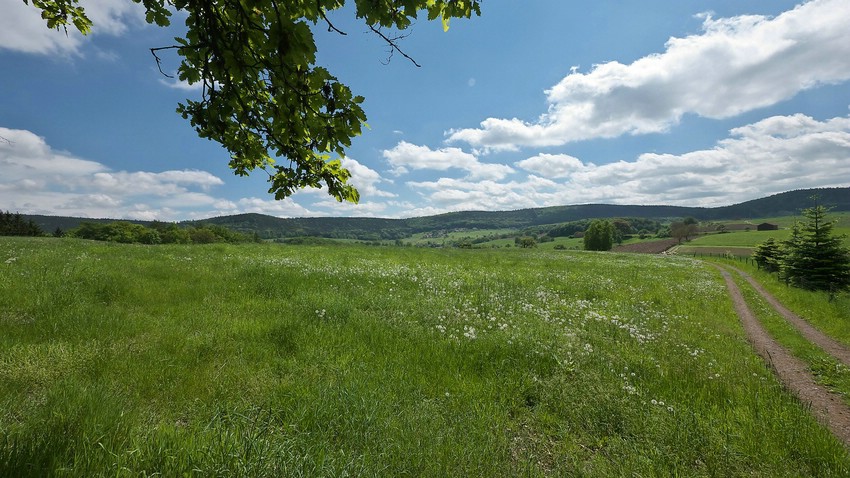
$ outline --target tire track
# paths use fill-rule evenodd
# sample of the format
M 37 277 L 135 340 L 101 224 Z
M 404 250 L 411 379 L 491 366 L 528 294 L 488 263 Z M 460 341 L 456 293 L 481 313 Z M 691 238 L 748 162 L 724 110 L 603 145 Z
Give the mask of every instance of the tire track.
M 771 337 L 761 325 L 747 305 L 740 290 L 728 271 L 717 265 L 711 264 L 719 270 L 725 281 L 736 312 L 740 319 L 748 339 L 755 350 L 773 369 L 782 382 L 801 402 L 810 406 L 813 413 L 846 447 L 850 448 L 850 409 L 839 397 L 817 383 L 804 362 L 794 356 Z
M 809 322 L 797 315 L 782 305 L 776 298 L 764 289 L 763 286 L 746 273 L 732 266 L 727 266 L 739 274 L 781 315 L 790 323 L 807 339 L 850 368 L 850 349 L 846 346 L 825 334 L 811 325 Z

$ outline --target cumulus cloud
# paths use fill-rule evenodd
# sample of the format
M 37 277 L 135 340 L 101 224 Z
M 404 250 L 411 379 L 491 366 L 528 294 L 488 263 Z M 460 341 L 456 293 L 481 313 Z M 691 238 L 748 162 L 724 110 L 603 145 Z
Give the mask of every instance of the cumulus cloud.
M 299 204 L 291 198 L 282 200 L 278 200 L 254 197 L 247 197 L 228 204 L 230 207 L 222 208 L 217 212 L 221 213 L 212 215 L 221 215 L 243 213 L 252 213 L 265 214 L 280 217 L 305 217 L 316 216 L 317 214 Z M 210 213 L 197 214 L 200 217 L 209 217 Z M 219 204 L 220 207 L 225 204 Z
M 789 99 L 801 91 L 818 85 L 838 83 L 850 79 L 850 35 L 850 4 L 844 0 L 813 0 L 773 18 L 752 15 L 715 19 L 708 15 L 704 15 L 703 30 L 700 34 L 669 39 L 664 52 L 647 56 L 627 65 L 614 61 L 594 66 L 589 73 L 580 73 L 576 70 L 547 91 L 548 111 L 535 120 L 489 118 L 482 121 L 479 128 L 449 130 L 447 134 L 449 142 L 463 142 L 487 150 L 516 150 L 522 146 L 548 147 L 594 138 L 611 138 L 623 135 L 665 132 L 688 113 L 710 118 L 726 118 Z
M 547 175 L 553 178 L 560 178 L 567 177 L 571 173 L 585 168 L 585 165 L 579 159 L 569 155 L 563 154 L 550 154 L 542 153 L 535 156 L 515 163 L 515 165 L 525 170 L 539 174 Z
M 381 190 L 378 186 L 381 182 L 390 182 L 385 179 L 376 171 L 351 158 L 343 158 L 341 165 L 351 173 L 351 177 L 349 181 L 360 193 L 362 200 L 379 197 L 395 197 L 396 194 Z
M 19 0 L 0 0 L 0 38 L 0 48 L 30 54 L 78 54 L 84 38 L 73 26 L 68 27 L 67 36 L 64 30 L 52 30 L 47 28 L 45 22 L 40 15 L 40 10 Z M 92 34 L 120 35 L 126 32 L 130 24 L 144 24 L 144 10 L 134 2 L 107 0 L 80 0 L 80 4 L 94 24 Z
M 406 174 L 411 170 L 427 170 L 446 171 L 450 169 L 459 169 L 467 172 L 470 179 L 481 179 L 500 180 L 514 172 L 513 168 L 503 164 L 481 163 L 475 155 L 465 152 L 458 148 L 444 148 L 433 150 L 426 146 L 415 145 L 402 140 L 392 149 L 383 151 L 383 157 L 389 161 L 393 174 L 398 175 Z
M 53 150 L 43 138 L 27 130 L 0 128 L 0 171 L 0 203 L 6 209 L 28 213 L 71 215 L 87 217 L 111 217 L 141 219 L 153 218 L 172 219 L 187 208 L 212 207 L 219 201 L 207 193 L 211 188 L 224 184 L 222 180 L 208 172 L 197 170 L 174 170 L 159 172 L 133 171 L 112 171 L 102 163 L 78 158 L 68 152 Z
M 409 186 L 418 191 L 428 206 L 440 211 L 479 209 L 510 209 L 584 203 L 661 204 L 696 206 L 721 206 L 795 189 L 818 187 L 840 187 L 850 185 L 850 117 L 841 117 L 820 121 L 806 115 L 799 114 L 790 116 L 777 116 L 731 130 L 729 137 L 718 142 L 714 148 L 679 154 L 645 153 L 630 161 L 624 160 L 598 166 L 567 155 L 538 155 L 515 163 L 522 169 L 532 172 L 526 179 L 508 182 L 463 180 L 443 178 L 436 181 L 408 182 Z

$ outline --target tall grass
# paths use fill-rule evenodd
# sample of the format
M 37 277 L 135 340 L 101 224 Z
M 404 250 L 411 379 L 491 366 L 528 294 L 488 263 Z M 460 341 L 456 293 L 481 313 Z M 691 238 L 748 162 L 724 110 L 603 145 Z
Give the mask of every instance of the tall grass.
M 0 239 L 0 476 L 400 476 L 752 476 L 845 476 L 850 470 L 847 451 L 788 394 L 748 346 L 717 272 L 689 259 L 595 253 L 510 250 L 435 250 L 341 246 L 134 246 L 45 239 Z

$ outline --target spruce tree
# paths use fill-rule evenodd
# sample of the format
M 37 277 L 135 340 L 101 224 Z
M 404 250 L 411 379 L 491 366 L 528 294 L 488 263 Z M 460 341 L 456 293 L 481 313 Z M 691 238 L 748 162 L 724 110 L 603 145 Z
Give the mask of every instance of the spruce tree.
M 778 242 L 772 237 L 770 237 L 764 242 L 758 245 L 752 255 L 753 258 L 759 267 L 769 272 L 778 272 L 785 252 L 782 249 L 782 244 Z
M 801 224 L 795 224 L 791 237 L 785 244 L 787 252 L 782 264 L 782 273 L 788 283 L 804 289 L 837 292 L 850 289 L 850 251 L 843 246 L 843 237 L 833 235 L 834 220 L 827 220 L 826 215 L 828 208 L 817 204 L 813 207 L 805 209 L 803 213 L 807 220 Z

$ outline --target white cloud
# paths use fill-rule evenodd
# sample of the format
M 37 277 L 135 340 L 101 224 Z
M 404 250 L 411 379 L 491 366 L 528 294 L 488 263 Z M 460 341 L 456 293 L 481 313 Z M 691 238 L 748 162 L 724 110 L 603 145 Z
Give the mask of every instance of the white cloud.
M 481 163 L 475 155 L 465 152 L 458 148 L 444 148 L 433 150 L 426 146 L 419 146 L 401 140 L 393 149 L 383 151 L 383 155 L 391 165 L 393 174 L 398 175 L 405 174 L 412 170 L 427 170 L 446 171 L 450 169 L 459 169 L 468 172 L 471 179 L 486 179 L 499 180 L 514 172 L 512 168 L 504 164 Z
M 516 119 L 488 118 L 481 122 L 480 128 L 451 130 L 447 133 L 449 142 L 463 142 L 488 150 L 515 150 L 523 146 L 547 147 L 594 138 L 611 138 L 627 134 L 640 134 L 666 131 L 684 115 L 690 113 L 710 118 L 726 118 L 786 100 L 803 90 L 824 84 L 839 83 L 850 79 L 850 3 L 845 0 L 814 0 L 773 18 L 752 15 L 718 19 L 705 15 L 702 34 L 667 40 L 665 52 L 646 56 L 627 66 L 615 61 L 597 65 L 588 74 L 573 72 L 547 91 L 548 111 L 532 122 Z
M 579 159 L 569 155 L 563 154 L 551 154 L 541 153 L 536 156 L 517 162 L 515 165 L 525 170 L 554 178 L 560 178 L 567 177 L 571 173 L 578 170 L 584 169 L 585 165 Z
M 516 163 L 519 167 L 535 173 L 525 179 L 507 182 L 462 180 L 445 178 L 436 181 L 408 182 L 409 187 L 419 192 L 424 201 L 420 207 L 438 211 L 511 209 L 582 203 L 661 204 L 692 206 L 722 206 L 799 188 L 850 186 L 850 116 L 821 121 L 799 114 L 790 116 L 775 116 L 732 130 L 729 137 L 718 142 L 714 148 L 676 155 L 645 153 L 630 161 L 620 161 L 597 166 L 566 155 L 538 155 Z
M 40 10 L 19 0 L 0 0 L 0 48 L 29 54 L 78 54 L 84 38 L 73 26 L 69 26 L 66 34 L 64 30 L 52 30 L 47 28 L 46 23 L 40 16 Z M 110 0 L 79 0 L 93 24 L 92 34 L 123 35 L 127 30 L 129 24 L 144 24 L 144 10 L 134 2 Z
M 198 82 L 190 84 L 186 81 L 175 78 L 164 79 L 160 78 L 159 83 L 173 89 L 184 91 L 201 91 L 203 88 L 203 82 Z
M 224 184 L 222 180 L 208 172 L 197 170 L 172 170 L 160 172 L 134 171 L 112 171 L 101 163 L 78 158 L 69 153 L 52 149 L 44 139 L 29 131 L 4 128 L 0 128 L 0 155 L 0 204 L 5 209 L 27 213 L 70 215 L 86 217 L 143 218 L 175 219 L 187 209 L 214 206 L 220 201 L 206 193 L 213 187 Z
M 351 173 L 350 184 L 357 188 L 361 196 L 361 200 L 378 197 L 395 197 L 396 195 L 378 188 L 378 184 L 389 181 L 385 179 L 376 171 L 351 158 L 342 158 L 342 166 Z
M 305 208 L 290 198 L 279 200 L 268 199 L 253 197 L 239 199 L 236 203 L 237 210 L 222 211 L 223 214 L 252 213 L 266 214 L 279 217 L 305 217 L 318 216 L 315 213 Z M 201 217 L 210 217 L 208 215 Z

